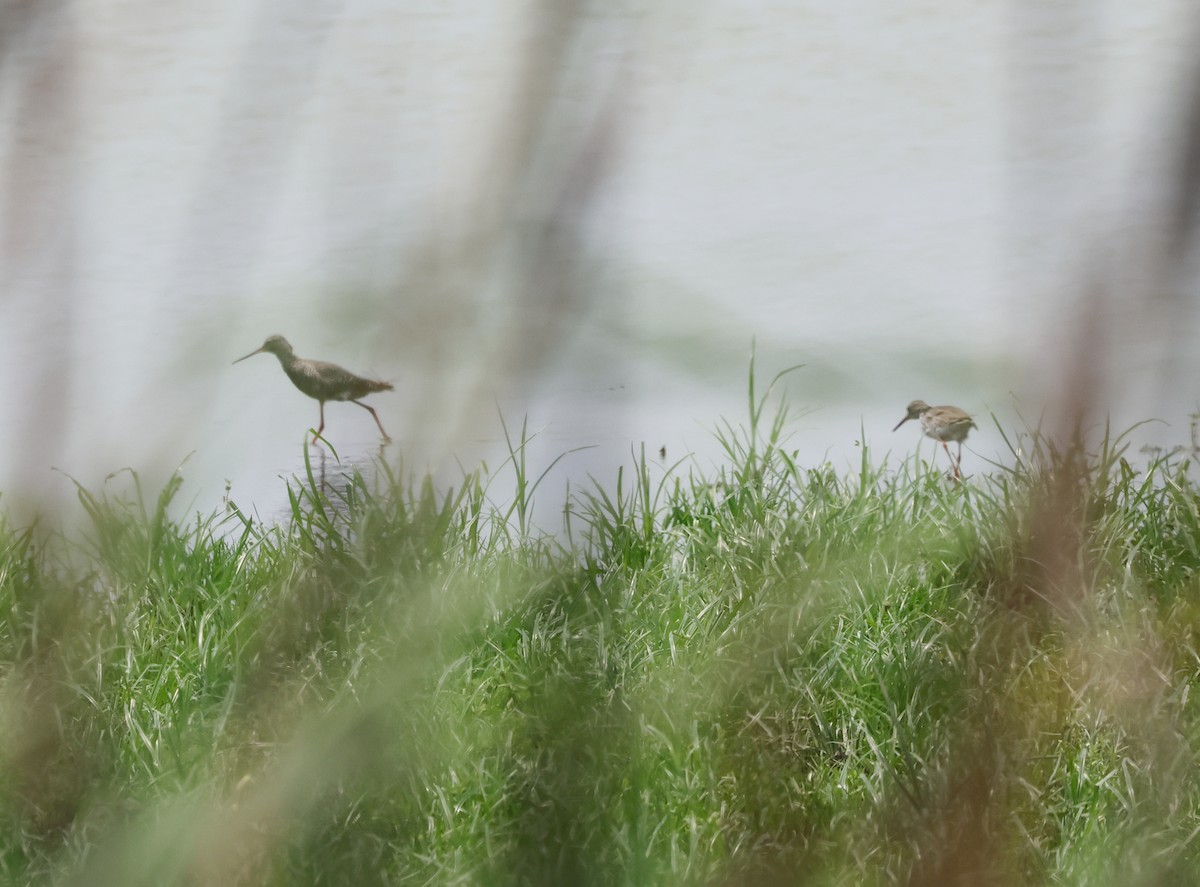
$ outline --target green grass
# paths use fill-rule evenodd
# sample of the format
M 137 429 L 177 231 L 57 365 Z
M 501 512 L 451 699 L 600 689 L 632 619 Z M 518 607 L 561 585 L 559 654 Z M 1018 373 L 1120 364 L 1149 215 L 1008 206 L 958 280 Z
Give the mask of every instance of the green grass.
M 571 498 L 567 532 L 551 536 L 531 525 L 532 500 L 544 472 L 525 463 L 526 429 L 509 439 L 515 498 L 495 505 L 492 476 L 482 466 L 449 491 L 385 465 L 370 483 L 356 473 L 325 487 L 309 472 L 290 486 L 291 520 L 267 527 L 237 508 L 183 521 L 172 516 L 180 479 L 148 498 L 132 472 L 78 496 L 88 522 L 81 535 L 0 526 L 0 876 L 7 884 L 301 884 L 1186 884 L 1200 879 L 1200 704 L 1192 692 L 1200 672 L 1200 499 L 1187 450 L 1134 464 L 1125 437 L 1107 434 L 1096 447 L 1055 446 L 1041 433 L 997 428 L 1012 450 L 1005 464 L 955 483 L 918 458 L 880 466 L 864 446 L 857 471 L 799 465 L 787 446 L 787 407 L 756 387 L 751 369 L 748 421 L 720 425 L 725 465 L 707 473 L 685 460 L 663 475 L 642 456 Z

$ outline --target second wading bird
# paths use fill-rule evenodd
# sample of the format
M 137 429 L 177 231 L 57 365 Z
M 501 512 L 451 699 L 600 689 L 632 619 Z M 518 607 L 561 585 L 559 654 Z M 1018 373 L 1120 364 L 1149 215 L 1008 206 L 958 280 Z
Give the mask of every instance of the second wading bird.
M 941 443 L 952 463 L 955 480 L 961 477 L 960 471 L 962 444 L 971 429 L 977 427 L 970 415 L 958 407 L 946 405 L 938 406 L 931 406 L 921 400 L 914 400 L 908 405 L 906 416 L 894 427 L 893 432 L 910 419 L 918 419 L 925 435 Z M 948 449 L 948 441 L 958 442 L 958 456 L 957 461 Z
M 232 363 L 236 363 L 263 352 L 274 354 L 279 360 L 286 374 L 299 390 L 310 397 L 318 400 L 320 405 L 320 424 L 314 436 L 314 441 L 324 429 L 324 402 L 329 401 L 350 401 L 370 412 L 380 430 L 384 441 L 390 440 L 373 408 L 361 402 L 361 398 L 373 392 L 394 390 L 391 383 L 360 377 L 337 365 L 327 362 L 300 358 L 295 355 L 290 343 L 282 336 L 274 335 L 266 339 L 261 347 Z

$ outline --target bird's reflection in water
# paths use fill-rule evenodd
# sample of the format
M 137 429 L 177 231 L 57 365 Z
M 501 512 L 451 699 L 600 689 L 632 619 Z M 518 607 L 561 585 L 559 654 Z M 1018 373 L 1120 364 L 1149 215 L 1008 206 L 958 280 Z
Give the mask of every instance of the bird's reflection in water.
M 322 493 L 328 496 L 329 492 L 326 475 L 327 461 L 328 455 L 325 447 L 321 446 L 318 442 L 314 441 L 313 445 L 317 450 L 318 454 L 319 468 L 318 467 L 319 488 Z
M 351 509 L 356 489 L 373 490 L 380 475 L 380 467 L 386 457 L 387 442 L 352 453 L 339 453 L 320 438 L 311 442 L 301 473 L 293 475 L 294 494 L 292 498 L 293 517 L 298 507 L 302 514 L 309 514 L 316 505 L 323 512 L 333 511 L 341 518 L 348 521 L 352 518 Z

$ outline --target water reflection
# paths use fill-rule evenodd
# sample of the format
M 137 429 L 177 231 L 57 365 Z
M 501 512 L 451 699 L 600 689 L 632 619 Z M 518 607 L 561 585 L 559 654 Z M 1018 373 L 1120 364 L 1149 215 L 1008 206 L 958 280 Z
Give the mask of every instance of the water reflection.
M 350 526 L 352 504 L 357 491 L 373 492 L 392 482 L 393 476 L 387 467 L 387 443 L 380 443 L 377 447 L 349 451 L 341 454 L 327 441 L 318 440 L 310 443 L 298 470 L 279 477 L 281 493 L 286 491 L 286 497 L 273 497 L 278 506 L 271 512 L 258 515 L 269 524 L 289 525 L 296 519 L 300 526 L 312 526 L 314 518 L 322 525 Z M 237 504 L 227 489 L 227 503 Z

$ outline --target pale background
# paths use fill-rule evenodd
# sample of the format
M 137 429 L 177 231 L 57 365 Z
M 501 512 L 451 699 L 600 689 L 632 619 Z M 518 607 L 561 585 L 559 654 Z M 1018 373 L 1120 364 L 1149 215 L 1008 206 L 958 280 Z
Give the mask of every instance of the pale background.
M 1103 405 L 1120 425 L 1155 417 L 1148 440 L 1183 445 L 1197 400 L 1193 274 L 1166 284 L 1146 269 L 1170 193 L 1182 113 L 1194 86 L 1197 13 L 1183 0 L 1093 3 L 714 0 L 641 4 L 213 0 L 192 4 L 81 1 L 0 7 L 0 488 L 10 510 L 50 509 L 74 496 L 67 474 L 90 486 L 129 465 L 154 489 L 185 457 L 186 507 L 210 511 L 226 494 L 270 517 L 286 505 L 281 479 L 302 470 L 302 434 L 317 423 L 317 406 L 293 388 L 270 355 L 230 365 L 272 333 L 287 335 L 298 352 L 394 381 L 397 391 L 370 398 L 393 439 L 383 458 L 444 478 L 505 455 L 498 410 L 514 432 L 528 416 L 536 472 L 564 452 L 543 493 L 556 512 L 565 488 L 609 479 L 640 445 L 710 464 L 720 456 L 710 434 L 721 418 L 742 422 L 751 342 L 763 381 L 793 363 L 807 366 L 787 378 L 794 446 L 805 463 L 854 464 L 863 433 L 878 460 L 919 446 L 914 425 L 890 433 L 911 398 L 959 405 L 981 418 L 963 465 L 969 473 L 1004 455 L 988 412 L 1007 423 L 1054 408 L 1065 360 L 1080 339 L 1088 279 L 1110 286 L 1089 348 L 1102 354 Z M 327 435 L 348 465 L 380 453 L 371 416 L 351 404 L 327 406 Z

